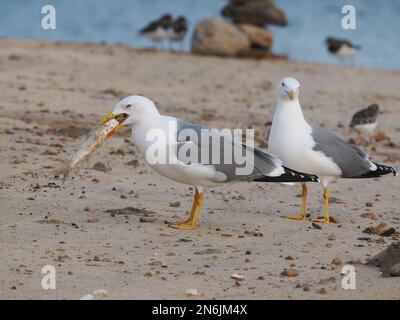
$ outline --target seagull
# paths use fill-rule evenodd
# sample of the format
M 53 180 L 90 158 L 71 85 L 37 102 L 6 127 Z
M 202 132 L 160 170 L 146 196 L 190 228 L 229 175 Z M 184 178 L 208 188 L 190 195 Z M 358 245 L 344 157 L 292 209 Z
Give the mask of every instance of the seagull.
M 379 107 L 378 104 L 373 104 L 365 108 L 360 110 L 356 112 L 353 116 L 349 127 L 354 129 L 360 133 L 367 132 L 370 138 L 373 132 L 376 128 L 378 123 L 377 119 L 379 111 Z
M 204 188 L 215 187 L 223 184 L 244 181 L 273 182 L 319 182 L 318 177 L 297 172 L 282 166 L 282 162 L 277 157 L 236 141 L 226 133 L 200 125 L 187 122 L 174 117 L 160 114 L 153 102 L 144 96 L 130 96 L 117 103 L 112 112 L 106 114 L 101 121 L 102 125 L 112 119 L 123 119 L 118 127 L 129 126 L 131 130 L 133 141 L 149 166 L 161 175 L 177 182 L 193 186 L 195 190 L 193 205 L 187 220 L 172 222 L 170 226 L 177 229 L 188 230 L 196 228 L 200 208 L 204 202 L 203 192 Z M 245 162 L 237 161 L 243 153 L 246 153 Z M 233 153 L 233 161 L 228 159 Z
M 187 25 L 187 20 L 185 17 L 181 16 L 174 20 L 171 25 L 169 39 L 172 41 L 182 42 L 186 35 L 188 30 Z
M 329 52 L 339 58 L 353 57 L 361 47 L 352 43 L 349 41 L 345 39 L 340 39 L 332 37 L 328 37 L 325 41 L 325 43 Z
M 391 173 L 396 175 L 396 171 L 392 167 L 379 164 L 371 160 L 365 151 L 355 145 L 351 145 L 335 134 L 325 129 L 313 127 L 305 120 L 299 101 L 300 84 L 296 79 L 288 77 L 281 80 L 278 87 L 277 103 L 269 137 L 269 151 L 281 159 L 284 165 L 298 171 L 319 176 L 324 188 L 324 218 L 313 219 L 311 221 L 329 223 L 329 195 L 328 184 L 340 178 L 373 178 Z M 302 220 L 306 220 L 307 185 L 302 183 L 302 205 L 301 214 L 297 216 L 286 216 L 286 218 Z
M 139 30 L 139 34 L 144 37 L 146 37 L 150 39 L 155 42 L 159 42 L 164 40 L 168 38 L 169 34 L 169 30 L 171 26 L 172 20 L 172 18 L 170 14 L 166 14 L 162 16 L 157 20 L 151 22 L 145 27 Z

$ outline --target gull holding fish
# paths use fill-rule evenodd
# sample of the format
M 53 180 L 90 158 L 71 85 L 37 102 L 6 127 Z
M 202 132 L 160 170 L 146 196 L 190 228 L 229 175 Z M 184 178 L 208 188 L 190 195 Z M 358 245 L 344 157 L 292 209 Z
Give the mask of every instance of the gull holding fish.
M 215 187 L 223 184 L 244 181 L 273 182 L 317 182 L 318 178 L 313 175 L 309 175 L 291 170 L 283 166 L 281 161 L 274 156 L 244 144 L 220 131 L 203 126 L 186 122 L 177 118 L 160 114 L 155 105 L 152 101 L 142 96 L 130 96 L 118 102 L 113 111 L 105 116 L 100 122 L 104 125 L 117 118 L 118 127 L 127 126 L 131 127 L 133 140 L 148 165 L 160 174 L 174 181 L 193 186 L 195 190 L 194 201 L 188 219 L 171 223 L 171 227 L 183 230 L 196 229 L 200 208 L 204 202 L 203 192 L 204 188 Z M 233 161 L 226 160 L 229 156 L 233 156 Z M 247 154 L 245 158 L 241 157 L 243 153 Z

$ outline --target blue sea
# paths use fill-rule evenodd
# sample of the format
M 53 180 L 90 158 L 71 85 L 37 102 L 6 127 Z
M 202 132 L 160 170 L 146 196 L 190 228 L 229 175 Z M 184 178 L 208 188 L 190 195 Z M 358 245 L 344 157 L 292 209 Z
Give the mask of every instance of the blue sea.
M 0 37 L 26 39 L 33 39 L 90 42 L 104 41 L 110 44 L 121 43 L 131 47 L 152 47 L 151 41 L 138 37 L 137 30 L 146 25 L 150 20 L 158 18 L 162 14 L 168 12 L 175 16 L 185 15 L 191 23 L 189 33 L 183 45 L 183 50 L 190 50 L 191 35 L 196 24 L 203 19 L 219 17 L 221 9 L 229 0 L 67 0 L 0 0 Z M 274 53 L 288 54 L 290 59 L 298 61 L 308 61 L 333 64 L 339 61 L 327 53 L 323 40 L 328 36 L 344 37 L 363 47 L 355 58 L 354 65 L 372 68 L 400 69 L 400 0 L 275 0 L 276 4 L 285 11 L 289 23 L 287 27 L 270 27 L 275 36 Z M 341 28 L 342 5 L 352 4 L 356 10 L 356 30 L 345 30 Z M 42 15 L 41 7 L 50 4 L 56 8 L 56 30 L 43 30 L 41 26 Z

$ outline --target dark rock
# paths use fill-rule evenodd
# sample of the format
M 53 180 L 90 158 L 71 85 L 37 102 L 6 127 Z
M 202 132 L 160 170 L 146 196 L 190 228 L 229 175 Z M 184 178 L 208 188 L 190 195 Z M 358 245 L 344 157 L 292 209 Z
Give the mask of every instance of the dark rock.
M 259 26 L 264 26 L 268 24 L 283 26 L 287 26 L 287 20 L 284 12 L 279 8 L 275 6 L 272 0 L 230 0 L 228 5 L 224 7 L 222 11 L 222 15 L 226 17 L 232 18 L 234 23 L 244 23 L 251 24 Z
M 394 242 L 390 246 L 383 251 L 367 261 L 366 265 L 374 265 L 380 268 L 382 275 L 386 277 L 393 276 L 400 276 L 400 242 Z
M 100 171 L 105 173 L 111 170 L 112 169 L 101 162 L 97 162 L 93 167 L 94 170 Z
M 390 228 L 386 230 L 379 234 L 380 236 L 387 237 L 391 236 L 396 231 L 395 228 L 391 227 L 393 228 Z

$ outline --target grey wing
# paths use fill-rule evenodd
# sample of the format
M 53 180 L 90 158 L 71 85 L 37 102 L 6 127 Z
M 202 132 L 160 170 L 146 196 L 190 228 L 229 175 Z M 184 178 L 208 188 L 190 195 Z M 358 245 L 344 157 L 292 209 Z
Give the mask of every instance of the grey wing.
M 312 137 L 316 144 L 313 149 L 321 152 L 332 159 L 338 166 L 342 172 L 341 176 L 346 178 L 357 177 L 369 172 L 375 165 L 370 161 L 366 152 L 359 147 L 348 143 L 338 136 L 327 130 L 322 128 L 313 128 L 312 133 Z
M 185 163 L 199 163 L 205 165 L 213 165 L 216 171 L 224 174 L 227 179 L 223 182 L 245 180 L 253 180 L 259 177 L 266 176 L 278 176 L 284 173 L 281 161 L 274 156 L 242 144 L 238 141 L 216 129 L 211 129 L 207 127 L 178 120 L 177 125 L 178 159 Z

